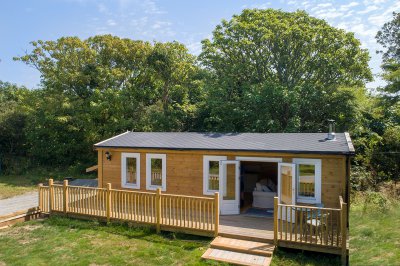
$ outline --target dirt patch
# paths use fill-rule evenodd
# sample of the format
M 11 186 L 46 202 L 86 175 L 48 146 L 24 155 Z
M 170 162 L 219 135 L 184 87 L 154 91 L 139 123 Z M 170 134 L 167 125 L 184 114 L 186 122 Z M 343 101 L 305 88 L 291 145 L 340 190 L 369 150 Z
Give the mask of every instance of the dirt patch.
M 0 230 L 0 236 L 20 236 L 24 234 L 25 233 L 31 232 L 38 229 L 43 227 L 43 225 L 41 224 L 24 224 L 26 225 L 10 227 Z

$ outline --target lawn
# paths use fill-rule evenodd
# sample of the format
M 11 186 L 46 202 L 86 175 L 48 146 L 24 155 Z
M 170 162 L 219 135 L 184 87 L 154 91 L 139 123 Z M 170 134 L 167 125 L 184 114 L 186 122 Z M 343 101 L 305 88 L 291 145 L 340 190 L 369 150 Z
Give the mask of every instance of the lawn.
M 207 261 L 203 261 L 199 258 L 206 250 L 211 239 L 202 237 L 168 233 L 157 235 L 154 231 L 147 228 L 137 228 L 116 224 L 106 226 L 94 221 L 85 221 L 56 217 L 39 221 L 33 221 L 18 225 L 11 228 L 0 230 L 0 265 L 123 265 L 214 265 L 218 263 Z
M 49 219 L 27 222 L 0 231 L 0 265 L 50 265 L 54 264 L 61 265 L 124 265 L 128 264 L 141 265 L 225 265 L 212 261 L 205 261 L 200 258 L 207 248 L 212 239 L 203 237 L 172 233 L 155 234 L 154 230 L 144 227 L 140 228 L 130 227 L 125 224 L 113 224 L 108 226 L 95 221 L 87 221 L 57 217 L 51 217 Z M 293 266 L 308 265 L 339 265 L 340 259 L 336 256 L 284 249 L 280 249 L 275 254 L 271 265 Z
M 400 201 L 387 197 L 387 194 L 374 193 L 370 193 L 365 195 L 361 195 L 355 198 L 354 203 L 351 207 L 350 220 L 350 264 L 366 266 L 373 265 L 399 265 L 400 261 Z

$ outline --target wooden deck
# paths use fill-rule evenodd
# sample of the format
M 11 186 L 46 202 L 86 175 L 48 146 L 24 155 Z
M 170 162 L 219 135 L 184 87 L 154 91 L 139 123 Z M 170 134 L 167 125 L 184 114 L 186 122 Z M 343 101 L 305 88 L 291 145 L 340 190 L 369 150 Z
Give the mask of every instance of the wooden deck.
M 274 222 L 273 218 L 250 217 L 243 215 L 232 215 L 222 216 L 221 214 L 219 224 L 219 231 L 218 235 L 223 236 L 229 237 L 233 237 L 239 239 L 252 240 L 267 243 L 273 243 L 274 237 Z

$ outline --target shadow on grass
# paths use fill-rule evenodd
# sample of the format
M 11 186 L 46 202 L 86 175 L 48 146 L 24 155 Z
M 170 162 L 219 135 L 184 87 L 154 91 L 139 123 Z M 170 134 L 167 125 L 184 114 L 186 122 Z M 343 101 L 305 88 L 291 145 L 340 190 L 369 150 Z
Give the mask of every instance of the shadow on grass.
M 162 232 L 161 234 L 157 234 L 155 229 L 149 226 L 138 225 L 134 223 L 120 222 L 112 222 L 108 224 L 97 220 L 83 220 L 74 218 L 70 218 L 54 215 L 43 221 L 43 224 L 77 230 L 94 230 L 100 232 L 104 232 L 125 237 L 128 239 L 140 239 L 155 243 L 166 244 L 179 247 L 186 250 L 193 250 L 208 244 L 211 240 L 211 238 L 171 232 Z

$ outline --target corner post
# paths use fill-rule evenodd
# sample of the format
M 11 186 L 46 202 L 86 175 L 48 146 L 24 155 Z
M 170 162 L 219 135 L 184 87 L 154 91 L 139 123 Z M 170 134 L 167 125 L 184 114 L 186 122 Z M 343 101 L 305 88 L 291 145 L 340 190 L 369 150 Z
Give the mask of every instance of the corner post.
M 51 213 L 53 208 L 54 192 L 54 186 L 53 188 L 54 183 L 52 178 L 50 178 L 49 181 L 49 213 Z
M 220 213 L 219 198 L 219 192 L 215 192 L 214 197 L 215 214 L 215 227 L 214 236 L 216 237 L 218 236 L 219 228 L 219 217 Z
M 277 246 L 278 242 L 278 210 L 278 197 L 274 197 L 274 245 Z
M 111 222 L 110 221 L 111 215 L 111 183 L 107 183 L 106 192 L 106 209 L 107 223 Z
M 42 202 L 43 198 L 42 191 L 43 184 L 41 183 L 39 183 L 38 186 L 38 203 L 39 203 L 38 205 L 40 212 L 43 212 L 43 200 Z
M 66 215 L 68 211 L 68 180 L 64 180 L 63 183 L 63 209 L 64 215 Z
M 156 220 L 157 224 L 156 225 L 156 229 L 157 233 L 160 233 L 161 231 L 161 188 L 157 188 L 156 195 Z
M 343 203 L 342 201 L 341 206 L 341 232 L 342 236 L 341 243 L 341 263 L 343 266 L 347 265 L 347 203 Z

